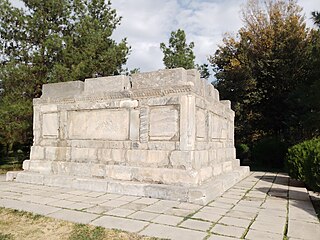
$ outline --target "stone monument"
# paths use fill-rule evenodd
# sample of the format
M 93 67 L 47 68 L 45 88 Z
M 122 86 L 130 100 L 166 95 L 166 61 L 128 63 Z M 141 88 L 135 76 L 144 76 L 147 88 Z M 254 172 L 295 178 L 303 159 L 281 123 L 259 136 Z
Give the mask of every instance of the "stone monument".
M 23 164 L 24 171 L 7 173 L 7 180 L 27 183 L 66 187 L 89 190 L 175 200 L 204 204 L 218 196 L 249 173 L 249 167 L 241 167 L 235 156 L 234 139 L 234 112 L 230 109 L 230 101 L 220 101 L 218 91 L 204 79 L 200 79 L 199 73 L 195 70 L 176 69 L 134 74 L 130 76 L 118 76 L 94 78 L 83 81 L 64 82 L 43 85 L 42 97 L 34 100 L 34 114 L 33 125 L 34 139 L 29 160 L 25 160 Z

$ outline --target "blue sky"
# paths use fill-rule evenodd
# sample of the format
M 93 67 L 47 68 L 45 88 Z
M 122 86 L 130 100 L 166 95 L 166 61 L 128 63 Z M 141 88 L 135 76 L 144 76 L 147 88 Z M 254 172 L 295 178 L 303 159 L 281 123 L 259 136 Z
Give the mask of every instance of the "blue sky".
M 241 7 L 247 0 L 149 0 L 113 0 L 112 5 L 117 11 L 119 16 L 122 16 L 121 24 L 113 34 L 113 38 L 118 41 L 127 36 L 128 44 L 132 47 L 132 51 L 127 63 L 128 69 L 140 68 L 142 72 L 156 70 L 164 68 L 162 61 L 163 55 L 159 46 L 161 41 L 167 43 L 171 32 L 180 28 L 185 30 L 188 42 L 192 41 L 196 44 L 194 50 L 196 57 L 196 63 L 207 63 L 207 57 L 215 52 L 225 33 L 235 34 L 242 25 L 240 14 Z M 317 10 L 320 11 L 320 0 L 298 0 L 298 4 L 303 7 L 308 26 L 312 28 L 311 11 Z M 19 0 L 10 0 L 15 5 L 21 7 L 22 5 Z

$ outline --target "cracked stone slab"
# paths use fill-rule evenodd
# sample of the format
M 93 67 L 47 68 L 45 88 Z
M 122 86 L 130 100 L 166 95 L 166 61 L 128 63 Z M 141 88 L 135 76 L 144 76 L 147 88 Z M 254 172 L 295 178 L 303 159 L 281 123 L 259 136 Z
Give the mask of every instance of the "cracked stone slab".
M 118 229 L 131 232 L 138 232 L 140 231 L 150 223 L 147 222 L 124 218 L 115 217 L 111 216 L 103 216 L 90 223 L 96 226 L 100 226 L 111 229 Z
M 145 235 L 155 237 L 170 239 L 175 240 L 181 240 L 181 239 L 185 240 L 189 240 L 202 239 L 206 236 L 207 236 L 207 233 L 180 228 L 176 227 L 168 226 L 157 224 L 151 224 L 146 228 L 140 232 L 141 235 Z
M 62 209 L 58 211 L 47 215 L 47 216 L 51 217 L 68 221 L 80 223 L 84 224 L 88 224 L 89 223 L 98 217 L 100 216 L 96 214 L 95 214 L 77 211 L 65 209 Z

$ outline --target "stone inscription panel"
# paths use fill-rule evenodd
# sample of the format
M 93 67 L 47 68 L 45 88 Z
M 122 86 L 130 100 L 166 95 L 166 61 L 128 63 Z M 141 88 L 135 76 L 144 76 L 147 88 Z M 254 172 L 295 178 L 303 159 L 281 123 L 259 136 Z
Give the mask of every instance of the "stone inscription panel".
M 156 107 L 150 108 L 149 136 L 150 140 L 175 140 L 179 139 L 179 112 L 177 108 L 173 105 L 168 106 Z
M 127 140 L 129 136 L 129 114 L 128 110 L 124 109 L 98 109 L 100 110 L 74 111 L 68 111 L 68 127 L 69 139 L 86 139 L 109 140 Z
M 58 120 L 58 113 L 44 113 L 42 119 L 42 136 L 45 138 L 57 138 L 58 136 L 59 123 Z
M 197 107 L 196 114 L 196 134 L 197 138 L 204 139 L 205 139 L 207 130 L 206 129 L 206 114 L 205 110 L 198 108 Z

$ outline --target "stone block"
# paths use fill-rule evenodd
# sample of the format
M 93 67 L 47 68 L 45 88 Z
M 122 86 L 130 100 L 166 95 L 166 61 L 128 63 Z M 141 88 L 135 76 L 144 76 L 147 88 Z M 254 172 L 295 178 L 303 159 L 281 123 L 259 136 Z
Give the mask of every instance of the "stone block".
M 133 141 L 138 141 L 139 139 L 139 134 L 140 118 L 140 114 L 139 110 L 131 110 L 130 113 L 130 130 L 129 135 L 130 133 L 129 139 Z
M 22 165 L 22 169 L 25 170 L 29 170 L 30 166 L 30 160 L 24 160 Z
M 207 120 L 206 117 L 206 113 L 203 109 L 197 108 L 196 111 L 196 134 L 197 138 L 204 140 L 206 139 L 207 128 L 206 127 Z
M 137 89 L 156 88 L 163 88 L 168 86 L 187 85 L 187 71 L 182 68 L 175 68 L 177 69 L 173 69 L 159 70 L 154 72 L 142 73 L 132 74 L 131 78 L 132 84 L 132 88 L 133 90 Z
M 194 160 L 194 151 L 172 151 L 170 155 L 170 164 L 171 164 L 173 168 L 184 169 L 192 169 Z
M 81 81 L 73 81 L 69 82 L 64 82 L 56 83 L 44 84 L 42 87 L 42 94 L 41 98 L 71 98 L 78 95 L 82 94 L 82 93 L 84 89 L 84 83 Z
M 44 148 L 40 146 L 32 146 L 31 149 L 30 155 L 30 159 L 35 160 L 40 160 L 44 159 Z
M 154 107 L 150 108 L 150 113 L 149 134 L 150 140 L 177 140 L 179 137 L 179 115 L 178 111 L 175 106 L 166 106 L 164 107 Z
M 16 179 L 17 175 L 20 171 L 8 171 L 6 174 L 6 181 L 14 181 Z
M 128 76 L 120 75 L 116 76 L 104 77 L 86 79 L 84 83 L 84 93 L 88 95 L 97 93 L 102 92 L 116 92 L 128 90 L 130 89 L 130 81 Z
M 202 168 L 203 167 L 207 167 L 209 164 L 209 156 L 208 151 L 204 150 L 200 151 L 194 151 L 194 158 L 192 163 L 192 167 L 197 170 Z
M 71 157 L 72 161 L 79 162 L 89 162 L 97 160 L 97 149 L 93 148 L 72 148 L 71 151 Z

